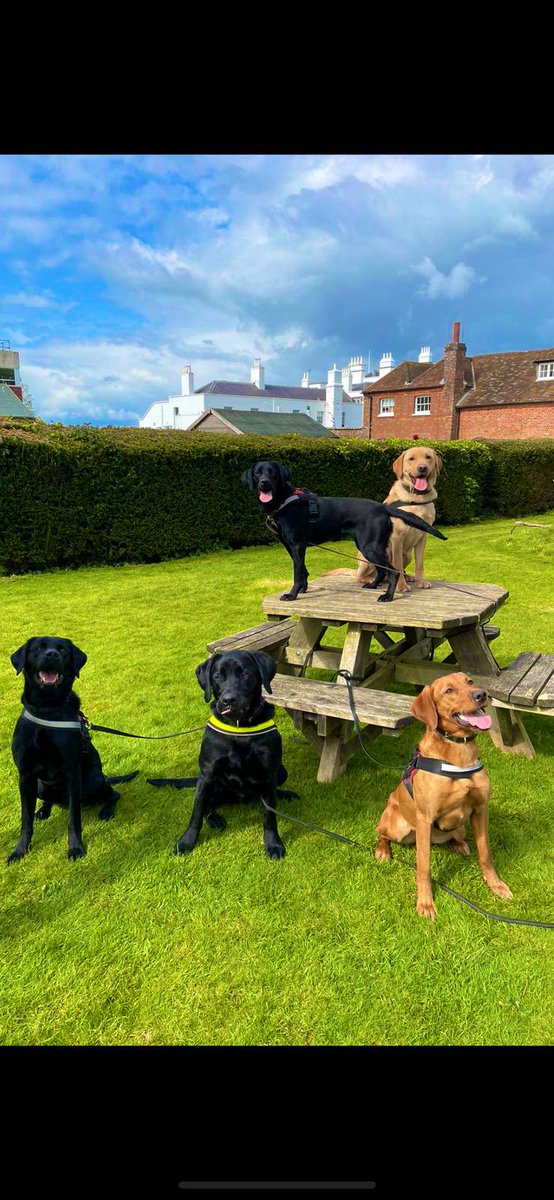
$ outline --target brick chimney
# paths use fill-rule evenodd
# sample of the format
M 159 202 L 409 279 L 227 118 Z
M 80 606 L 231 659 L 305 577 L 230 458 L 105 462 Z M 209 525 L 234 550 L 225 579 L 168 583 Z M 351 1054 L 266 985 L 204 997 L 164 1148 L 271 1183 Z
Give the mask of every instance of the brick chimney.
M 465 391 L 464 376 L 466 352 L 466 345 L 460 341 L 460 321 L 453 322 L 452 341 L 445 346 L 444 359 L 444 381 L 443 400 L 445 411 L 450 415 L 450 439 L 458 438 L 459 424 L 459 413 L 455 406 Z

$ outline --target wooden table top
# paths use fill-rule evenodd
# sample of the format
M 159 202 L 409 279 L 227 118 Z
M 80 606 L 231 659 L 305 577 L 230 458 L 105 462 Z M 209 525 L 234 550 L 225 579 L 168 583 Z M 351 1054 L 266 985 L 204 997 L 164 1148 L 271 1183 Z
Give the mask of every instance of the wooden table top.
M 418 589 L 413 583 L 409 593 L 397 593 L 391 603 L 379 603 L 384 588 L 366 591 L 353 578 L 344 576 L 326 577 L 322 576 L 309 583 L 307 592 L 299 595 L 295 601 L 281 601 L 278 593 L 262 600 L 262 610 L 270 617 L 311 617 L 332 624 L 355 623 L 363 627 L 395 629 L 410 628 L 424 628 L 438 631 L 484 623 L 509 596 L 508 589 L 486 584 L 431 580 L 431 589 Z

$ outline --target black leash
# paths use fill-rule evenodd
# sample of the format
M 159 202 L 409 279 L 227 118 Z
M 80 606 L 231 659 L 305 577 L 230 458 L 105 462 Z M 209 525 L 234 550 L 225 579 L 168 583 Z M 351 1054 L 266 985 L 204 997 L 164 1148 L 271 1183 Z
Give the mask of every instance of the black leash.
M 554 929 L 554 923 L 543 922 L 503 916 L 489 912 L 452 889 L 431 877 L 432 884 L 471 908 L 475 911 L 491 919 L 504 923 L 537 927 L 549 929 Z M 373 855 L 373 849 L 351 839 L 289 815 L 268 805 L 262 796 L 262 802 L 265 808 L 280 817 L 306 827 L 334 839 L 353 846 Z M 402 858 L 398 858 L 395 854 L 391 861 L 415 871 L 416 866 Z
M 160 740 L 182 736 L 205 728 L 205 724 L 188 730 L 165 735 L 139 735 L 93 724 L 82 714 L 84 724 L 87 729 L 125 737 L 136 738 L 143 740 Z
M 358 563 L 359 560 L 352 555 L 330 548 L 319 543 L 306 542 L 308 546 L 315 548 L 344 557 L 351 561 Z M 483 598 L 482 594 L 472 591 L 457 584 L 450 584 L 443 580 L 438 580 L 441 586 L 476 597 L 482 600 Z M 369 564 L 374 566 L 376 570 L 380 570 L 396 574 L 400 574 L 391 568 L 374 563 Z M 273 520 L 269 515 L 266 519 L 266 526 L 279 541 L 281 540 L 269 522 Z

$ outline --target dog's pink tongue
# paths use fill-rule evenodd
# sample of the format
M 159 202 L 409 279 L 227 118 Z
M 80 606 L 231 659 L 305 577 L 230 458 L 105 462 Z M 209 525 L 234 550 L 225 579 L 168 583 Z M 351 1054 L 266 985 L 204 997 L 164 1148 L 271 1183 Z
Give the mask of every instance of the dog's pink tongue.
M 58 676 L 57 672 L 40 671 L 40 676 L 41 680 L 45 683 L 53 683 L 57 681 Z
M 464 714 L 460 716 L 463 722 L 480 729 L 481 730 L 485 730 L 489 729 L 492 723 L 492 718 L 484 713 L 476 713 L 474 714 Z
M 415 482 L 415 489 L 419 492 L 427 490 L 427 479 L 423 477 L 416 477 Z
M 273 497 L 271 492 L 259 492 L 259 500 L 265 503 L 271 501 Z

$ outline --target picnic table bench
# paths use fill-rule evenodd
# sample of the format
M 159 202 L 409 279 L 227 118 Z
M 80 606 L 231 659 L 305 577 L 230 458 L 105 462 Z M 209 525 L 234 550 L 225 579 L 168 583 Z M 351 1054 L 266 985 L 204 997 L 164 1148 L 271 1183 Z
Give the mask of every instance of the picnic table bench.
M 310 582 L 308 589 L 293 602 L 283 601 L 278 594 L 266 597 L 262 603 L 266 623 L 208 644 L 210 651 L 240 649 L 263 649 L 277 660 L 277 671 L 268 700 L 283 707 L 320 756 L 318 779 L 322 782 L 335 780 L 358 745 L 344 678 L 333 683 L 306 677 L 306 671 L 347 669 L 355 679 L 354 701 L 365 741 L 383 733 L 395 736 L 412 718 L 409 710 L 414 696 L 387 692 L 388 684 L 405 682 L 421 686 L 457 668 L 473 675 L 493 695 L 491 737 L 500 750 L 533 756 L 533 749 L 511 691 L 504 700 L 507 682 L 488 645 L 500 632 L 487 622 L 508 597 L 508 590 L 491 585 L 433 580 L 431 589 L 414 589 L 407 594 L 397 593 L 391 603 L 379 603 L 380 590 L 362 590 L 352 577 L 323 576 Z M 528 676 L 527 690 L 536 684 L 544 663 L 538 668 L 536 655 L 531 664 L 523 663 L 520 681 Z M 347 626 L 343 646 L 329 645 L 323 641 L 330 630 Z M 442 663 L 434 661 L 435 650 L 446 642 L 449 653 Z

